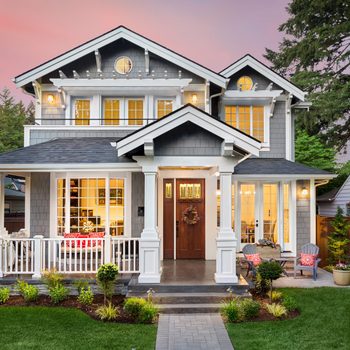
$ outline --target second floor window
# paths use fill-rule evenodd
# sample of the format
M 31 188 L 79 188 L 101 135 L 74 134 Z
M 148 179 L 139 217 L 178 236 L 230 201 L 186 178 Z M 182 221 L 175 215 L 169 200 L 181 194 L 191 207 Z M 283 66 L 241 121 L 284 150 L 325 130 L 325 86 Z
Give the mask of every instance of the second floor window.
M 75 112 L 75 125 L 89 125 L 90 123 L 90 100 L 88 99 L 76 99 L 75 102 L 74 106 Z
M 128 101 L 127 99 L 128 111 L 128 125 L 143 125 L 143 100 L 139 99 L 129 99 Z
M 264 142 L 264 106 L 242 106 L 226 105 L 225 108 L 225 122 L 230 125 L 242 131 L 247 134 L 252 136 L 259 140 L 259 141 Z
M 173 100 L 169 99 L 158 99 L 157 102 L 157 119 L 159 119 L 172 112 L 173 110 Z
M 118 99 L 105 99 L 103 105 L 104 111 L 103 109 L 104 117 L 104 124 L 107 125 L 120 125 L 120 100 Z

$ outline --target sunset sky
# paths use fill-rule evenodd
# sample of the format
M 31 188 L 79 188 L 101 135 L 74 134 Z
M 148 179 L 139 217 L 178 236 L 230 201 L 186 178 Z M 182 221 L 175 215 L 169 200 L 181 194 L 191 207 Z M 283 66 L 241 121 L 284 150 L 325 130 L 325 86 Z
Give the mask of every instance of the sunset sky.
M 283 35 L 276 28 L 288 18 L 285 8 L 289 1 L 285 0 L 133 0 L 123 0 L 0 0 L 0 89 L 8 86 L 17 98 L 28 102 L 31 98 L 15 87 L 11 79 L 29 69 L 109 30 L 120 25 L 124 25 L 135 31 L 192 59 L 218 72 L 245 54 L 250 53 L 257 58 L 262 60 L 265 47 L 276 48 Z

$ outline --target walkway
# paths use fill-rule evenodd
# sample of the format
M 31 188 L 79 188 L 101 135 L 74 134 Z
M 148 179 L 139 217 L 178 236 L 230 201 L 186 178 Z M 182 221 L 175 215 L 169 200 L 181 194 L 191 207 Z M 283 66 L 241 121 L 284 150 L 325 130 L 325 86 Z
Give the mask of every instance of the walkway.
M 159 320 L 156 346 L 156 350 L 234 350 L 230 340 L 221 317 L 219 314 L 212 314 L 208 313 L 206 314 L 161 314 Z

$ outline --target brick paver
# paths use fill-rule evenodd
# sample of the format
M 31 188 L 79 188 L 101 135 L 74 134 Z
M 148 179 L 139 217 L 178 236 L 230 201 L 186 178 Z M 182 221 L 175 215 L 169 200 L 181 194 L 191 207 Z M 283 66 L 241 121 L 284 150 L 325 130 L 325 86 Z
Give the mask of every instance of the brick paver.
M 161 314 L 159 320 L 156 345 L 156 350 L 229 350 L 234 350 L 221 317 L 219 314 L 214 314 L 206 313 L 204 314 Z

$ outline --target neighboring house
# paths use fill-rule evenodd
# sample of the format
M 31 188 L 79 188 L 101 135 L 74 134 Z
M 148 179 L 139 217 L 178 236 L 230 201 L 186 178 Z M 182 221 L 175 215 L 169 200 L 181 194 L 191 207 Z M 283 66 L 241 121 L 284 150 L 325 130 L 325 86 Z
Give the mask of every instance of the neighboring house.
M 0 155 L 0 172 L 22 174 L 26 179 L 29 205 L 26 209 L 26 228 L 32 236 L 55 237 L 74 232 L 80 232 L 88 225 L 91 231 L 113 236 L 140 237 L 140 283 L 159 283 L 161 274 L 161 260 L 166 259 L 204 259 L 217 261 L 215 279 L 217 283 L 237 283 L 235 257 L 245 244 L 267 238 L 279 243 L 287 256 L 295 256 L 303 243 L 315 242 L 315 184 L 334 177 L 329 172 L 294 163 L 294 109 L 308 107 L 304 92 L 248 54 L 217 73 L 124 27 L 119 27 L 32 69 L 14 78 L 17 86 L 36 97 L 36 125 L 25 126 L 25 148 Z M 217 211 L 220 219 L 217 226 Z
M 25 186 L 23 182 L 19 179 L 11 177 L 6 177 L 4 182 L 5 184 L 5 202 L 4 206 L 5 210 L 5 214 L 20 214 L 24 213 L 25 209 Z
M 335 188 L 330 191 L 319 196 L 317 198 L 318 214 L 322 216 L 330 217 L 334 217 L 337 211 L 337 208 L 340 207 L 343 211 L 346 216 L 350 216 L 350 175 L 345 181 L 341 187 Z

